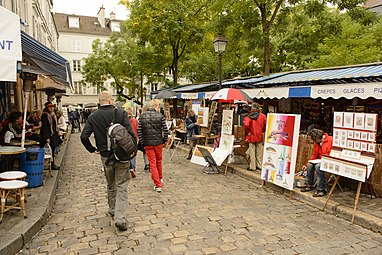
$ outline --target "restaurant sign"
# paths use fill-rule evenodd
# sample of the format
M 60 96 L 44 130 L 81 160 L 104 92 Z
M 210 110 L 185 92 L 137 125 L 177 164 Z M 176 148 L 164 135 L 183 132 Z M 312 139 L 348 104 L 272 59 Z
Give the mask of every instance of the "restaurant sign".
M 7 81 L 16 82 L 17 72 L 16 65 L 17 67 L 17 62 L 22 60 L 21 42 L 20 25 L 20 20 L 19 16 L 0 6 L 0 18 L 1 16 L 0 25 L 0 81 Z
M 321 98 L 325 99 L 328 98 L 332 98 L 337 99 L 343 97 L 349 99 L 351 99 L 356 97 L 364 99 L 371 97 L 378 99 L 382 99 L 382 83 L 378 82 L 371 83 L 357 83 L 353 84 L 333 85 L 334 84 L 328 85 L 320 85 L 311 87 L 311 98 Z

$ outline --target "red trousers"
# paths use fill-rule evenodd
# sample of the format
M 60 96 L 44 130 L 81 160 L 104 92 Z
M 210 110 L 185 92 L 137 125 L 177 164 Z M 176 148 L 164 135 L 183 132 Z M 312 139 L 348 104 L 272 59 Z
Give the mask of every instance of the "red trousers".
M 145 146 L 145 149 L 147 157 L 149 162 L 151 175 L 153 181 L 156 186 L 156 187 L 161 188 L 162 184 L 161 179 L 163 178 L 162 171 L 162 143 L 161 145 L 151 146 Z

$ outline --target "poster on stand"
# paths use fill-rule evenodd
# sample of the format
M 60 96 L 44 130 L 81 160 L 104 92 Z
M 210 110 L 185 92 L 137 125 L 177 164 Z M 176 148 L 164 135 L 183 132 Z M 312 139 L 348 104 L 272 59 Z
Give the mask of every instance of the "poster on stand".
M 266 181 L 290 190 L 293 190 L 294 182 L 294 176 L 296 163 L 298 143 L 300 123 L 301 116 L 294 114 L 268 114 L 267 118 L 267 122 L 264 147 L 263 162 L 261 174 L 261 178 Z
M 233 110 L 223 110 L 222 119 L 222 128 L 221 132 L 222 134 L 226 134 L 230 135 L 232 134 L 233 120 Z

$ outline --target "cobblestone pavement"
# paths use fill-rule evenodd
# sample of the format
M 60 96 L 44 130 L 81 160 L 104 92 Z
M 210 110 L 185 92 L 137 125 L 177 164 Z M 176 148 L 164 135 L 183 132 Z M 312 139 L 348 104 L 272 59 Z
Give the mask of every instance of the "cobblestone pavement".
M 51 217 L 41 231 L 21 250 L 20 255 L 33 254 L 73 254 L 88 255 L 92 254 L 115 255 L 138 254 L 239 254 L 372 254 L 382 254 L 382 239 L 381 235 L 345 221 L 272 191 L 260 188 L 259 185 L 232 174 L 224 175 L 208 175 L 201 173 L 201 167 L 187 162 L 183 157 L 164 164 L 164 187 L 162 193 L 155 193 L 149 173 L 142 171 L 142 157 L 139 153 L 137 177 L 129 182 L 128 231 L 118 232 L 107 213 L 106 182 L 102 172 L 99 155 L 87 153 L 80 143 L 79 134 L 73 134 L 68 145 L 65 167 L 62 171 L 56 199 Z

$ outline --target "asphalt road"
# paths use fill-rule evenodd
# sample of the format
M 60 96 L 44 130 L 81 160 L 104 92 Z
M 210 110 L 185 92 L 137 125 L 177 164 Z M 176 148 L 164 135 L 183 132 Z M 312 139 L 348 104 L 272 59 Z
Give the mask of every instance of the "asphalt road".
M 90 154 L 81 146 L 78 133 L 72 135 L 68 145 L 65 167 L 62 171 L 52 214 L 46 225 L 23 249 L 19 254 L 50 254 L 54 255 L 67 254 L 89 255 L 94 254 L 110 255 L 143 254 L 263 254 L 382 254 L 382 236 L 378 234 L 326 213 L 271 190 L 265 190 L 258 185 L 233 174 L 223 175 L 212 175 L 202 174 L 200 166 L 189 163 L 185 158 L 185 154 L 169 163 L 166 157 L 164 165 L 164 184 L 162 193 L 155 193 L 149 173 L 143 172 L 142 155 L 138 154 L 138 166 L 137 177 L 129 182 L 128 231 L 119 232 L 107 214 L 106 183 L 101 167 L 99 155 Z

